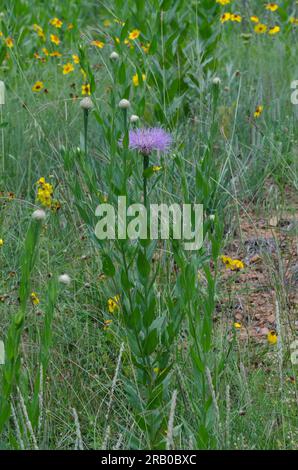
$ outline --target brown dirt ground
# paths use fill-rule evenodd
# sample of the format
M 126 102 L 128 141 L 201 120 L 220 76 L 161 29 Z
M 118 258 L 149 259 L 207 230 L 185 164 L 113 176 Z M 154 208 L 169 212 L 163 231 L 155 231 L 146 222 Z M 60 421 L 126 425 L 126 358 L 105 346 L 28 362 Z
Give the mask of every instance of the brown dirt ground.
M 289 192 L 289 209 L 283 210 L 281 215 L 275 215 L 268 217 L 257 216 L 252 210 L 240 213 L 240 227 L 238 231 L 242 235 L 235 238 L 225 249 L 225 254 L 234 259 L 241 259 L 245 264 L 245 268 L 239 272 L 231 271 L 222 266 L 221 289 L 223 293 L 218 310 L 225 313 L 232 324 L 236 321 L 242 325 L 239 334 L 241 339 L 253 338 L 258 341 L 262 341 L 266 339 L 268 332 L 276 329 L 276 299 L 278 299 L 281 321 L 293 330 L 298 330 L 298 198 Z

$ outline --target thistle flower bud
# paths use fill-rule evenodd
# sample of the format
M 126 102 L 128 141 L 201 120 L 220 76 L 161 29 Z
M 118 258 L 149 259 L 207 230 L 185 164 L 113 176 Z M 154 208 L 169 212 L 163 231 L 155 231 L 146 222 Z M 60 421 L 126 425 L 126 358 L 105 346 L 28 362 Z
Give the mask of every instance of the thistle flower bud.
M 119 58 L 119 54 L 116 52 L 114 51 L 110 54 L 109 58 L 112 60 L 118 60 Z
M 212 81 L 213 85 L 217 85 L 218 87 L 221 83 L 221 79 L 218 77 L 214 77 Z
M 87 97 L 83 98 L 80 102 L 80 107 L 85 110 L 91 110 L 94 106 L 92 101 L 90 97 Z
M 43 220 L 45 220 L 46 216 L 46 215 L 45 211 L 41 209 L 39 209 L 35 210 L 32 214 L 32 219 L 40 221 Z
M 139 120 L 139 116 L 135 115 L 131 115 L 130 120 L 131 123 L 135 123 Z
M 0 105 L 4 105 L 5 103 L 5 85 L 3 81 L 0 81 Z
M 122 99 L 121 101 L 120 99 L 119 106 L 122 109 L 128 109 L 130 106 L 130 102 L 126 99 Z
M 67 274 L 64 274 L 60 275 L 58 279 L 61 284 L 69 285 L 71 281 L 70 276 Z

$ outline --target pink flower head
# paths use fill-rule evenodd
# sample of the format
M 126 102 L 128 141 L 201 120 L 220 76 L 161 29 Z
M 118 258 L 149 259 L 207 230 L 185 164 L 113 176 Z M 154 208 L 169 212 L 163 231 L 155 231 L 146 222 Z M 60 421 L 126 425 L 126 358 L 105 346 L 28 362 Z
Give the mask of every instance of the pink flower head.
M 156 127 L 154 128 L 149 128 L 137 129 L 129 131 L 129 148 L 137 150 L 144 155 L 150 155 L 152 151 L 157 150 L 163 152 L 168 151 L 170 146 L 172 142 L 172 138 L 170 134 L 165 131 L 161 128 Z

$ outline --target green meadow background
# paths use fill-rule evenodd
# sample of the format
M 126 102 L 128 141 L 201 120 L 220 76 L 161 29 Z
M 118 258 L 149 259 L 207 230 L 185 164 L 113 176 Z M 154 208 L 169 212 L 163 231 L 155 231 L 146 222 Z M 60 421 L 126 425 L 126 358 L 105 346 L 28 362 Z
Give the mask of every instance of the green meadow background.
M 5 345 L 6 361 L 0 368 L 0 446 L 7 449 L 297 449 L 297 367 L 291 360 L 291 342 L 297 337 L 297 302 L 290 296 L 297 291 L 297 186 L 297 107 L 291 101 L 291 83 L 298 78 L 297 50 L 298 6 L 295 1 L 278 1 L 277 11 L 266 10 L 264 2 L 232 0 L 225 5 L 211 0 L 68 1 L 7 0 L 0 8 L 0 79 L 5 85 L 5 104 L 0 104 L 0 336 Z M 106 200 L 114 204 L 118 195 L 126 194 L 131 202 L 142 202 L 145 178 L 151 202 L 178 203 L 195 202 L 204 204 L 204 247 L 196 253 L 185 252 L 182 245 L 173 240 L 157 243 L 99 242 L 94 235 L 96 205 Z M 250 325 L 250 318 L 237 319 L 233 306 L 247 288 L 238 279 L 250 282 L 253 267 L 245 261 L 245 224 L 249 224 L 250 238 L 256 237 L 260 218 L 276 229 L 285 217 L 291 226 L 286 239 L 295 247 L 290 255 L 284 252 L 277 233 L 271 234 L 278 246 L 274 253 L 260 253 L 274 295 L 274 322 L 267 327 L 279 338 L 273 345 L 265 334 L 258 339 L 241 333 Z M 142 156 L 128 149 L 128 130 L 134 127 L 161 127 L 172 135 L 173 144 L 167 155 L 150 154 L 150 165 L 162 166 L 160 171 L 143 174 Z M 37 197 L 37 181 L 42 177 L 52 185 L 58 210 L 45 207 L 45 221 L 32 220 L 32 211 L 43 207 Z M 227 270 L 220 258 L 223 254 L 244 261 L 242 272 Z M 264 34 L 256 34 L 250 16 L 255 15 L 269 29 Z M 225 11 L 241 15 L 241 21 L 219 21 Z M 89 95 L 93 108 L 84 112 L 79 101 Z M 127 112 L 117 106 L 123 97 L 131 102 Z M 68 274 L 71 283 L 57 282 L 60 274 Z M 280 26 L 278 34 L 267 34 L 270 27 Z M 266 287 L 259 286 L 258 297 L 266 296 Z M 54 17 L 62 21 L 61 28 L 50 23 Z M 136 124 L 129 123 L 132 113 L 140 118 Z M 63 67 L 70 63 L 73 70 L 64 75 Z M 260 116 L 255 117 L 256 106 L 263 106 Z M 115 309 L 109 309 L 109 299 L 115 299 Z M 42 82 L 40 91 L 33 91 L 36 82 Z M 59 37 L 59 45 L 51 40 L 51 34 Z M 292 283 L 287 282 L 290 264 Z M 82 94 L 87 84 L 91 94 Z M 137 29 L 137 38 L 129 37 Z M 109 58 L 116 51 L 118 59 Z

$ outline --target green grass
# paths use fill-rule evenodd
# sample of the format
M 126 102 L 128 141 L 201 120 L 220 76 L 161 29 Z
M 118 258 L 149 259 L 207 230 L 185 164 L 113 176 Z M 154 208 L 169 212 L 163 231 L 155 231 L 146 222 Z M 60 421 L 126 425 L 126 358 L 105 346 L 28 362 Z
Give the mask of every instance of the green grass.
M 297 109 L 291 102 L 291 82 L 298 77 L 296 33 L 281 16 L 275 17 L 282 30 L 276 37 L 254 35 L 246 42 L 240 34 L 251 30 L 248 23 L 219 26 L 221 7 L 205 0 L 200 8 L 196 2 L 127 2 L 115 1 L 101 9 L 92 1 L 50 2 L 49 12 L 39 1 L 7 2 L 0 23 L 0 31 L 14 39 L 15 45 L 10 51 L 4 47 L 0 75 L 6 86 L 6 104 L 1 108 L 0 151 L 0 238 L 5 242 L 0 248 L 0 338 L 7 344 L 8 333 L 21 311 L 24 316 L 18 344 L 11 363 L 0 366 L 0 384 L 5 388 L 5 367 L 10 367 L 11 389 L 1 406 L 8 405 L 8 416 L 0 415 L 2 449 L 34 448 L 34 438 L 41 449 L 73 449 L 80 433 L 84 449 L 176 448 L 253 449 L 297 449 L 297 366 L 290 363 L 290 341 L 295 337 L 294 306 L 286 303 L 287 292 L 282 277 L 288 260 L 282 250 L 277 261 L 269 259 L 266 267 L 279 301 L 282 351 L 266 341 L 239 340 L 233 328 L 234 314 L 225 300 L 226 287 L 219 255 L 227 252 L 233 241 L 243 248 L 241 216 L 245 212 L 255 231 L 257 219 L 293 213 L 297 221 Z M 91 233 L 97 221 L 93 211 L 105 195 L 114 203 L 123 177 L 123 151 L 117 143 L 123 132 L 123 115 L 116 105 L 123 96 L 131 100 L 130 114 L 139 114 L 141 126 L 160 125 L 172 133 L 174 142 L 171 152 L 162 158 L 162 171 L 148 180 L 151 202 L 172 202 L 196 201 L 204 204 L 206 240 L 199 253 L 186 253 L 170 241 L 147 247 L 123 245 L 130 267 L 127 274 L 133 289 L 119 272 L 124 269 L 123 248 L 116 243 L 98 244 Z M 24 240 L 30 236 L 31 214 L 39 205 L 36 199 L 36 181 L 43 175 L 54 186 L 61 208 L 56 214 L 47 209 L 47 218 L 40 228 L 39 239 L 31 250 L 37 255 L 31 273 L 23 271 L 32 254 Z M 62 58 L 46 57 L 46 63 L 32 58 L 44 45 L 32 30 L 33 23 L 41 24 L 48 38 L 51 31 L 63 36 L 62 44 L 51 50 L 62 50 Z M 139 155 L 127 152 L 132 171 L 125 182 L 125 190 L 133 202 L 141 201 L 142 169 Z M 79 105 L 83 80 L 81 65 L 91 86 L 94 109 L 88 116 L 88 156 L 84 152 L 83 113 Z M 177 397 L 171 443 L 165 442 L 174 389 Z M 128 32 L 138 27 L 143 34 L 132 50 L 122 43 Z M 71 60 L 71 54 L 79 54 L 81 62 L 70 75 L 63 76 L 61 65 Z M 75 28 L 62 33 L 48 24 L 54 15 Z M 110 316 L 107 307 L 108 298 L 121 294 L 121 308 Z M 132 75 L 146 73 L 146 80 L 138 87 L 132 86 Z M 64 272 L 72 278 L 69 286 L 58 285 L 55 281 Z M 41 79 L 48 92 L 32 93 L 32 85 Z M 155 324 L 158 337 L 151 352 L 148 337 Z M 147 321 L 151 297 L 156 300 L 153 322 Z M 105 41 L 104 49 L 89 46 L 91 38 Z M 116 269 L 112 276 L 104 263 L 106 254 Z M 28 296 L 34 290 L 41 302 L 33 307 Z M 158 366 L 160 375 L 171 366 L 159 383 L 152 369 Z M 233 289 L 231 303 L 236 302 L 243 286 Z M 257 104 L 265 107 L 259 119 L 253 117 Z M 121 55 L 118 63 L 108 57 L 114 49 Z M 149 281 L 156 266 L 158 276 L 151 287 Z M 235 2 L 235 11 L 244 12 L 243 2 Z M 128 317 L 136 308 L 134 330 Z M 152 43 L 147 55 L 139 45 Z M 218 87 L 211 82 L 216 75 L 222 80 Z M 19 404 L 22 395 L 29 418 Z M 76 430 L 73 408 L 77 411 L 79 426 Z M 278 2 L 292 15 L 288 2 Z M 124 27 L 114 22 L 114 17 L 127 22 Z M 20 296 L 21 277 L 27 293 Z M 106 319 L 114 320 L 108 329 L 103 328 Z M 105 19 L 112 20 L 110 28 L 103 25 Z M 121 45 L 115 45 L 114 36 L 120 37 Z M 209 214 L 217 214 L 213 226 Z M 57 294 L 55 306 L 51 312 L 51 302 Z M 7 196 L 8 191 L 16 195 L 11 201 Z M 249 13 L 264 14 L 260 8 Z M 212 387 L 206 371 L 211 370 Z M 44 358 L 49 347 L 49 364 Z M 150 274 L 145 272 L 147 258 Z M 121 350 L 121 366 L 117 367 Z

